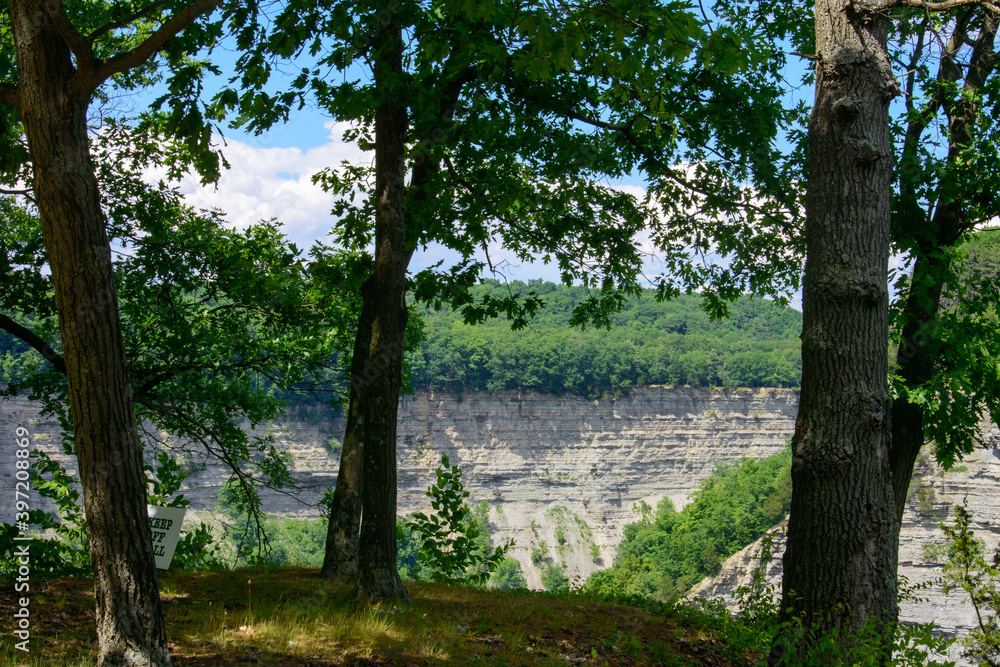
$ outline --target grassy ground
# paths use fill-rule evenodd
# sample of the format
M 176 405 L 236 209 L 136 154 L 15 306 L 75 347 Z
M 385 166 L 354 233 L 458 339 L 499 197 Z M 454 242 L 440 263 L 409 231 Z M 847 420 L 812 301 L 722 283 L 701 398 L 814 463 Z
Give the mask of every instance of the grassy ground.
M 557 596 L 523 591 L 507 593 L 445 585 L 409 583 L 413 603 L 398 607 L 373 606 L 350 600 L 347 587 L 326 582 L 313 570 L 279 569 L 162 574 L 161 584 L 172 656 L 178 666 L 267 665 L 311 666 L 340 665 L 678 665 L 734 667 L 746 663 L 729 656 L 725 645 L 710 634 L 706 617 L 694 612 L 656 612 L 570 595 Z M 0 601 L 0 613 L 7 621 L 0 656 L 1 665 L 92 665 L 96 655 L 92 583 L 85 579 L 65 579 L 31 585 L 31 654 L 15 651 L 9 628 L 14 610 L 13 586 L 4 586 Z

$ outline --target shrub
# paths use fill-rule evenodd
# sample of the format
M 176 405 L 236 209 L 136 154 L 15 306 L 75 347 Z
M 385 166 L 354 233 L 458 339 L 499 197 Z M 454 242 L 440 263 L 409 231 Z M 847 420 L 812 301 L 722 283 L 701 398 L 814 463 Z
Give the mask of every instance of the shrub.
M 977 625 L 961 640 L 964 647 L 963 656 L 975 660 L 977 664 L 992 665 L 1000 664 L 1000 585 L 1000 545 L 994 551 L 991 561 L 986 561 L 985 544 L 975 536 L 971 528 L 973 516 L 967 508 L 967 499 L 961 506 L 957 505 L 953 508 L 954 524 L 950 526 L 938 521 L 947 538 L 948 562 L 944 565 L 941 583 L 945 594 L 960 590 L 966 595 L 976 610 Z
M 568 580 L 566 574 L 566 566 L 562 564 L 553 563 L 549 563 L 542 570 L 541 578 L 543 587 L 548 591 L 555 593 L 564 592 L 568 590 Z
M 519 561 L 511 557 L 505 557 L 498 565 L 496 570 L 490 578 L 490 585 L 505 591 L 527 588 L 527 583 L 523 570 Z
M 547 542 L 543 540 L 535 547 L 531 548 L 531 560 L 533 564 L 537 566 L 548 557 L 548 546 Z
M 481 502 L 474 513 L 464 501 L 469 495 L 461 481 L 462 473 L 458 466 L 451 466 L 447 456 L 442 454 L 442 462 L 436 471 L 436 482 L 427 489 L 435 514 L 415 513 L 410 520 L 404 520 L 404 535 L 408 528 L 410 536 L 419 543 L 416 558 L 420 567 L 414 572 L 421 577 L 436 581 L 448 581 L 484 585 L 513 545 L 513 540 L 493 548 L 489 538 L 486 514 L 489 506 Z

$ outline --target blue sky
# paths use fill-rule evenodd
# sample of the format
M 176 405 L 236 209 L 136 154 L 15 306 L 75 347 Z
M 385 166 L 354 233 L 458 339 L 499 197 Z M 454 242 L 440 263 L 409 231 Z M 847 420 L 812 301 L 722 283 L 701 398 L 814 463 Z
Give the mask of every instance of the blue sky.
M 178 185 L 188 202 L 197 207 L 222 209 L 231 224 L 240 228 L 273 216 L 282 222 L 287 236 L 302 249 L 307 249 L 317 240 L 323 240 L 336 220 L 330 214 L 335 199 L 311 182 L 311 177 L 325 167 L 338 165 L 345 160 L 353 164 L 368 164 L 374 157 L 341 140 L 346 124 L 334 124 L 328 117 L 314 109 L 307 108 L 292 112 L 288 121 L 258 136 L 238 129 L 227 128 L 219 139 L 223 153 L 232 166 L 215 185 L 202 186 L 195 175 L 185 176 Z M 538 278 L 559 282 L 559 271 L 553 266 L 540 262 L 524 264 L 497 244 L 490 247 L 490 257 L 495 265 L 502 265 L 502 272 L 494 277 L 524 280 Z M 411 270 L 418 271 L 443 259 L 448 264 L 458 256 L 440 245 L 418 250 L 411 262 Z M 644 193 L 639 177 L 621 181 L 619 186 L 641 197 Z M 647 274 L 659 273 L 659 268 L 654 260 L 645 266 Z M 161 178 L 165 172 L 161 171 L 151 174 Z M 645 248 L 652 252 L 652 246 L 645 241 Z M 225 57 L 219 65 L 226 69 Z M 147 99 L 155 99 L 154 92 Z

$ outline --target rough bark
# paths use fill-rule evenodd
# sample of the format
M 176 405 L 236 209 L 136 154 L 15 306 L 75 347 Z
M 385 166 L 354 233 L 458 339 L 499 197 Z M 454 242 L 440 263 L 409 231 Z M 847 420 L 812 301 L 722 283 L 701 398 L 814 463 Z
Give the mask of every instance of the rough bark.
M 369 359 L 371 332 L 376 295 L 372 289 L 372 279 L 368 279 L 362 287 L 362 307 L 353 352 L 349 390 L 350 400 L 337 480 L 331 507 L 322 573 L 327 577 L 347 581 L 356 581 L 357 573 L 359 535 L 362 517 L 361 490 L 363 485 L 362 446 L 364 439 L 361 410 L 352 406 L 360 406 L 364 399 L 369 374 L 373 372 Z M 429 196 L 425 188 L 427 181 L 440 167 L 440 160 L 432 158 L 427 150 L 419 155 L 413 170 L 410 184 L 406 192 L 410 202 L 425 202 Z M 450 119 L 462 87 L 471 77 L 468 72 L 464 72 L 447 86 L 437 112 L 437 119 L 443 121 Z M 404 210 L 406 230 L 416 228 L 411 209 Z M 413 254 L 413 248 L 408 248 L 402 265 L 405 271 Z
M 803 290 L 802 379 L 800 406 L 793 443 L 793 492 L 783 573 L 782 619 L 798 617 L 825 630 L 838 629 L 850 635 L 872 620 L 882 628 L 897 621 L 896 574 L 897 532 L 888 457 L 891 400 L 887 384 L 888 309 L 887 270 L 889 252 L 892 161 L 888 112 L 889 101 L 899 92 L 886 53 L 888 19 L 836 0 L 817 0 L 815 7 L 817 47 L 816 98 L 808 138 L 809 169 L 806 229 L 807 255 Z M 782 655 L 781 643 L 776 641 L 772 664 Z M 850 640 L 840 643 L 841 651 L 850 649 Z
M 363 387 L 369 364 L 369 353 L 374 315 L 374 293 L 372 289 L 373 278 L 368 278 L 361 289 L 362 305 L 353 351 L 349 384 L 349 405 L 337 479 L 331 506 L 322 572 L 324 576 L 338 580 L 355 582 L 358 574 L 358 560 L 359 538 L 362 514 L 364 412 L 361 408 L 363 400 Z
M 94 577 L 100 665 L 171 665 L 157 583 L 146 506 L 146 483 L 122 338 L 109 248 L 96 178 L 90 156 L 86 120 L 89 90 L 79 85 L 68 48 L 40 3 L 29 0 L 12 0 L 9 5 L 17 52 L 19 105 L 34 169 L 34 191 L 52 275 L 68 384 L 68 391 Z
M 372 324 L 364 399 L 359 407 L 364 425 L 362 500 L 363 504 L 359 551 L 358 597 L 375 601 L 408 601 L 409 595 L 397 571 L 396 512 L 396 440 L 398 401 L 402 378 L 402 367 L 407 310 L 405 302 L 407 253 L 404 184 L 407 118 L 406 103 L 391 91 L 402 73 L 402 31 L 395 19 L 378 26 L 374 42 L 376 91 L 381 97 L 375 116 L 375 157 L 376 179 L 375 228 L 376 236 L 375 259 L 372 283 L 374 317 Z

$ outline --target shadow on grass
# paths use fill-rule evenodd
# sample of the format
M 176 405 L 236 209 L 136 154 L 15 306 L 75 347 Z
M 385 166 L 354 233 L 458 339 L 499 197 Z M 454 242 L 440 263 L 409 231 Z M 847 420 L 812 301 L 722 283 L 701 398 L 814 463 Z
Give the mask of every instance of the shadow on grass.
M 524 591 L 504 592 L 439 584 L 408 583 L 414 601 L 409 605 L 371 605 L 350 599 L 348 586 L 323 580 L 315 570 L 284 569 L 162 574 L 160 582 L 172 655 L 177 666 L 282 665 L 301 667 L 335 665 L 623 665 L 698 665 L 728 667 L 747 663 L 728 656 L 726 649 L 693 614 L 672 615 L 670 608 L 642 608 L 570 594 L 554 595 Z M 85 579 L 65 579 L 31 585 L 32 624 L 31 657 L 44 656 L 43 665 L 90 665 L 96 656 L 92 583 Z M 23 655 L 6 641 L 0 651 L 2 665 L 24 664 Z M 0 613 L 11 619 L 14 607 L 12 587 L 6 586 L 0 600 Z

